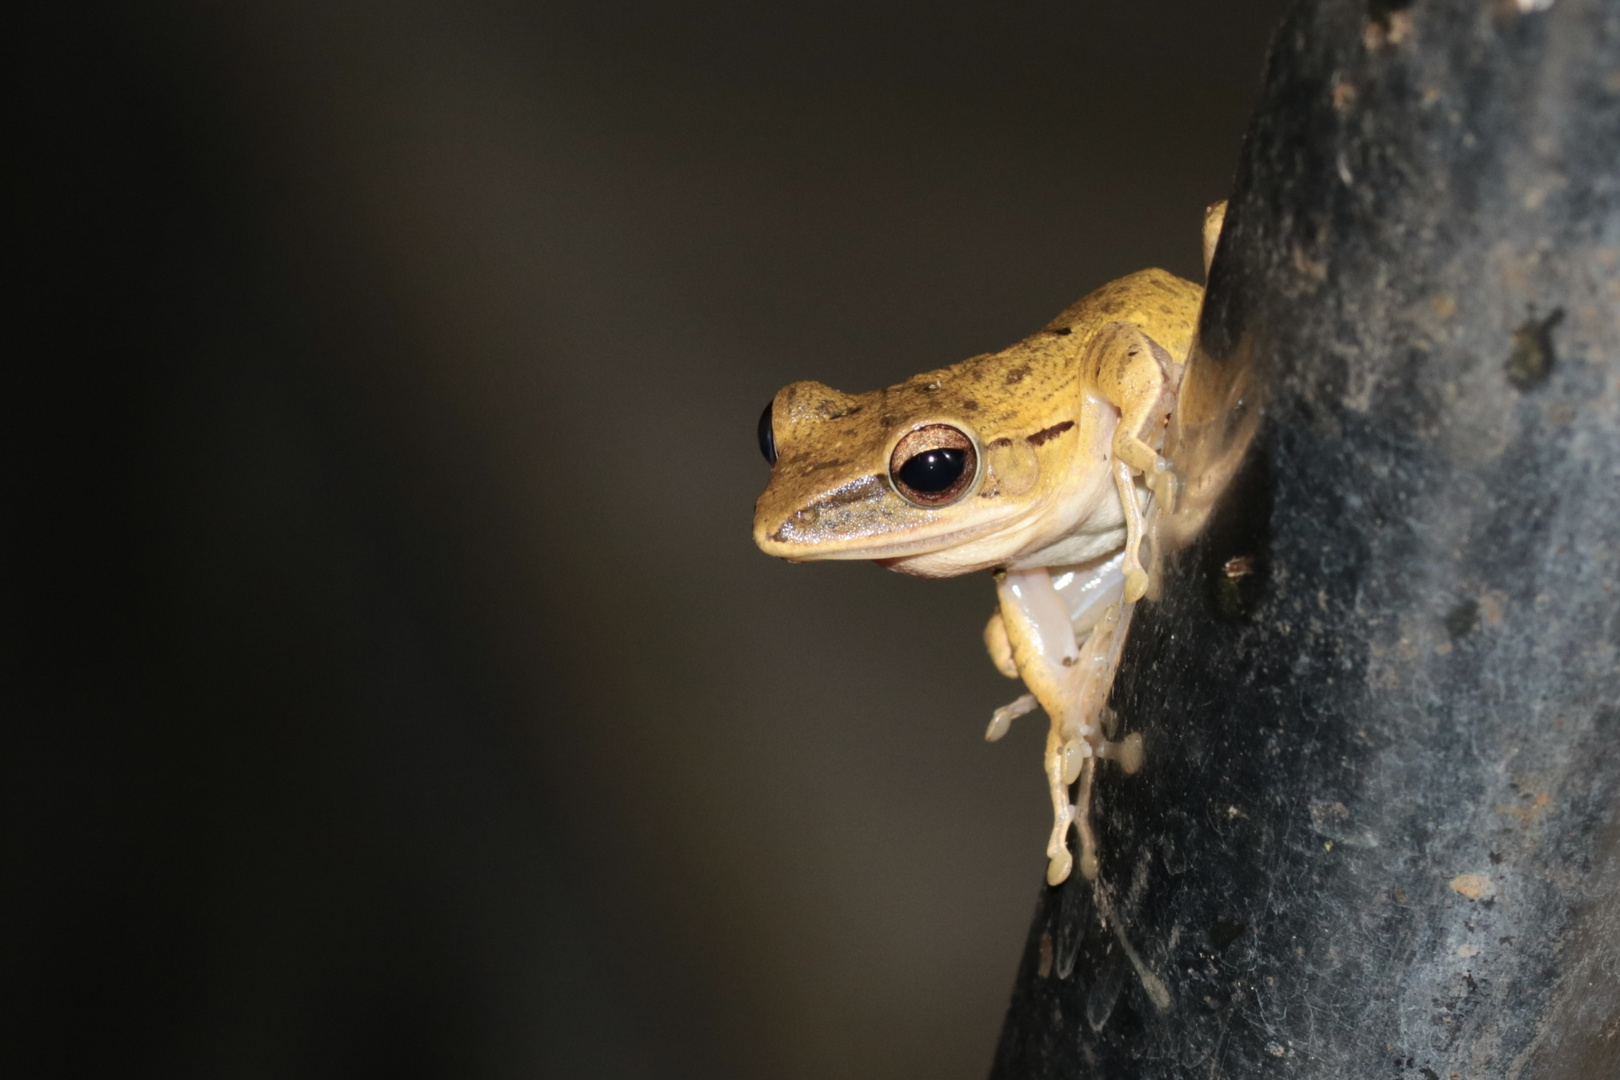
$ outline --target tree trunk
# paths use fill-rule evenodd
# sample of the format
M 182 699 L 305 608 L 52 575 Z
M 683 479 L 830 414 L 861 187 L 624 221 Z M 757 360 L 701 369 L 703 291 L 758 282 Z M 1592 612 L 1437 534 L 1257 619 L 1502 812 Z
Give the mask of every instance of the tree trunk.
M 1620 1078 L 1620 482 L 1620 5 L 1587 0 L 1314 1 L 1297 4 L 1278 34 L 1217 256 L 1171 452 L 1187 483 L 1183 507 L 1168 521 L 1162 600 L 1140 605 L 1112 700 L 1125 730 L 1145 734 L 1147 763 L 1135 777 L 1104 769 L 1095 793 L 1103 872 L 1042 891 L 992 1075 L 1009 1080 L 1049 1077 L 1558 1078 Z

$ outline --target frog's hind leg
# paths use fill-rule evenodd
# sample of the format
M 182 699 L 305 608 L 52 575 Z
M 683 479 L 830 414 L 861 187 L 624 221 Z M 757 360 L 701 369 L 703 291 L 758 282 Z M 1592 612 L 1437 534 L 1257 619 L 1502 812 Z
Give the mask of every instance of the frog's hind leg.
M 1098 615 L 1089 603 L 1078 605 L 1090 628 L 1082 645 L 1074 631 L 1075 610 L 1045 568 L 1001 572 L 997 583 L 1002 625 L 1012 659 L 1031 694 L 998 712 L 986 737 L 999 737 L 1012 715 L 1021 714 L 1038 701 L 1051 720 L 1043 764 L 1053 808 L 1053 827 L 1048 846 L 1048 882 L 1055 886 L 1069 877 L 1076 861 L 1067 846 L 1070 827 L 1079 830 L 1081 876 L 1094 879 L 1098 871 L 1097 844 L 1090 817 L 1092 780 L 1099 757 L 1117 761 L 1128 772 L 1133 772 L 1142 760 L 1141 737 L 1133 735 L 1120 742 L 1110 742 L 1103 729 L 1106 704 L 1131 619 L 1132 605 L 1117 602 L 1121 587 L 1113 559 L 1090 568 L 1105 607 Z M 1089 591 L 1073 571 L 1062 575 L 1069 590 Z M 1078 798 L 1071 802 L 1068 792 L 1078 779 Z
M 1100 705 L 1086 700 L 1082 686 L 1090 670 L 1084 665 L 1067 606 L 1045 567 L 1003 572 L 997 581 L 1002 625 L 1013 661 L 1032 697 L 1047 712 L 1050 722 L 1043 765 L 1053 806 L 1054 822 L 1047 850 L 1049 861 L 1047 879 L 1055 886 L 1069 876 L 1074 862 L 1067 848 L 1067 836 L 1076 814 L 1067 792 L 1092 748 L 1086 738 L 1090 731 L 1081 714 Z M 987 736 L 998 736 L 1005 726 L 1000 711 Z M 1022 709 L 1024 698 L 1012 707 Z
M 1145 533 L 1144 515 L 1133 475 L 1141 473 L 1164 512 L 1174 512 L 1175 477 L 1168 462 L 1155 449 L 1174 406 L 1183 366 L 1135 324 L 1115 321 L 1104 326 L 1093 341 L 1087 366 L 1095 389 L 1121 413 L 1112 441 L 1116 480 L 1128 530 L 1122 570 L 1126 578 L 1125 601 L 1132 604 L 1147 592 L 1149 580 L 1140 558 L 1141 543 Z

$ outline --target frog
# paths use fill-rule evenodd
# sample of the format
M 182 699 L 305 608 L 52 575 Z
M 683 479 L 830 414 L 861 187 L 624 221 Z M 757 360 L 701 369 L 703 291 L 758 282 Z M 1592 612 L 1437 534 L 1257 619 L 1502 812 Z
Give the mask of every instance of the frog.
M 1013 720 L 1040 707 L 1050 719 L 1042 765 L 1053 810 L 1045 880 L 1054 887 L 1068 879 L 1076 865 L 1068 835 L 1077 834 L 1082 878 L 1098 878 L 1099 848 L 1090 808 L 1098 763 L 1112 760 L 1127 776 L 1141 769 L 1146 753 L 1141 733 L 1124 734 L 1108 700 L 1136 603 L 1158 597 L 1157 521 L 1175 512 L 1179 479 L 1162 449 L 1194 342 L 1204 289 L 1164 270 L 1148 269 L 1108 282 L 1069 306 L 1031 335 L 998 352 L 981 354 L 877 390 L 849 395 L 815 381 L 794 382 L 777 392 L 758 420 L 759 447 L 773 470 L 754 512 L 753 538 L 763 552 L 789 561 L 870 560 L 898 573 L 937 578 L 989 571 L 995 582 L 998 602 L 982 634 L 993 664 L 1004 676 L 1022 681 L 1026 693 L 993 713 L 985 738 L 999 740 Z M 1224 202 L 1206 209 L 1203 234 L 1206 278 L 1224 218 Z

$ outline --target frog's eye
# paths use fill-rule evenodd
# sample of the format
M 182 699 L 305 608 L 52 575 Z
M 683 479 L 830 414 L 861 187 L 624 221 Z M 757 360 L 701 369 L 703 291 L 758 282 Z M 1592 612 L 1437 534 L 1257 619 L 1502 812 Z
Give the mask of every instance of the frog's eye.
M 896 490 L 909 501 L 925 507 L 941 506 L 957 500 L 971 486 L 977 470 L 977 457 L 972 440 L 957 428 L 944 424 L 933 424 L 914 430 L 901 439 L 891 455 L 890 474 Z
M 774 400 L 766 405 L 758 421 L 757 432 L 760 449 L 767 462 L 774 466 L 778 457 L 774 436 L 772 417 Z

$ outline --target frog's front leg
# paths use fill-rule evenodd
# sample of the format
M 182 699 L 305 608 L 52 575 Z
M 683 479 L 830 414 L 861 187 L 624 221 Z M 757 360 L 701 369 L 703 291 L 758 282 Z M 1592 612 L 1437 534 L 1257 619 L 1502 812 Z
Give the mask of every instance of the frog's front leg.
M 1134 603 L 1148 591 L 1149 577 L 1140 560 L 1140 546 L 1147 529 L 1134 477 L 1140 473 L 1165 513 L 1174 512 L 1176 476 L 1156 449 L 1174 405 L 1183 367 L 1137 325 L 1114 321 L 1101 328 L 1090 345 L 1085 368 L 1094 390 L 1121 413 L 1111 446 L 1115 467 L 1115 478 L 1127 526 L 1124 571 L 1126 578 L 1125 602 Z

